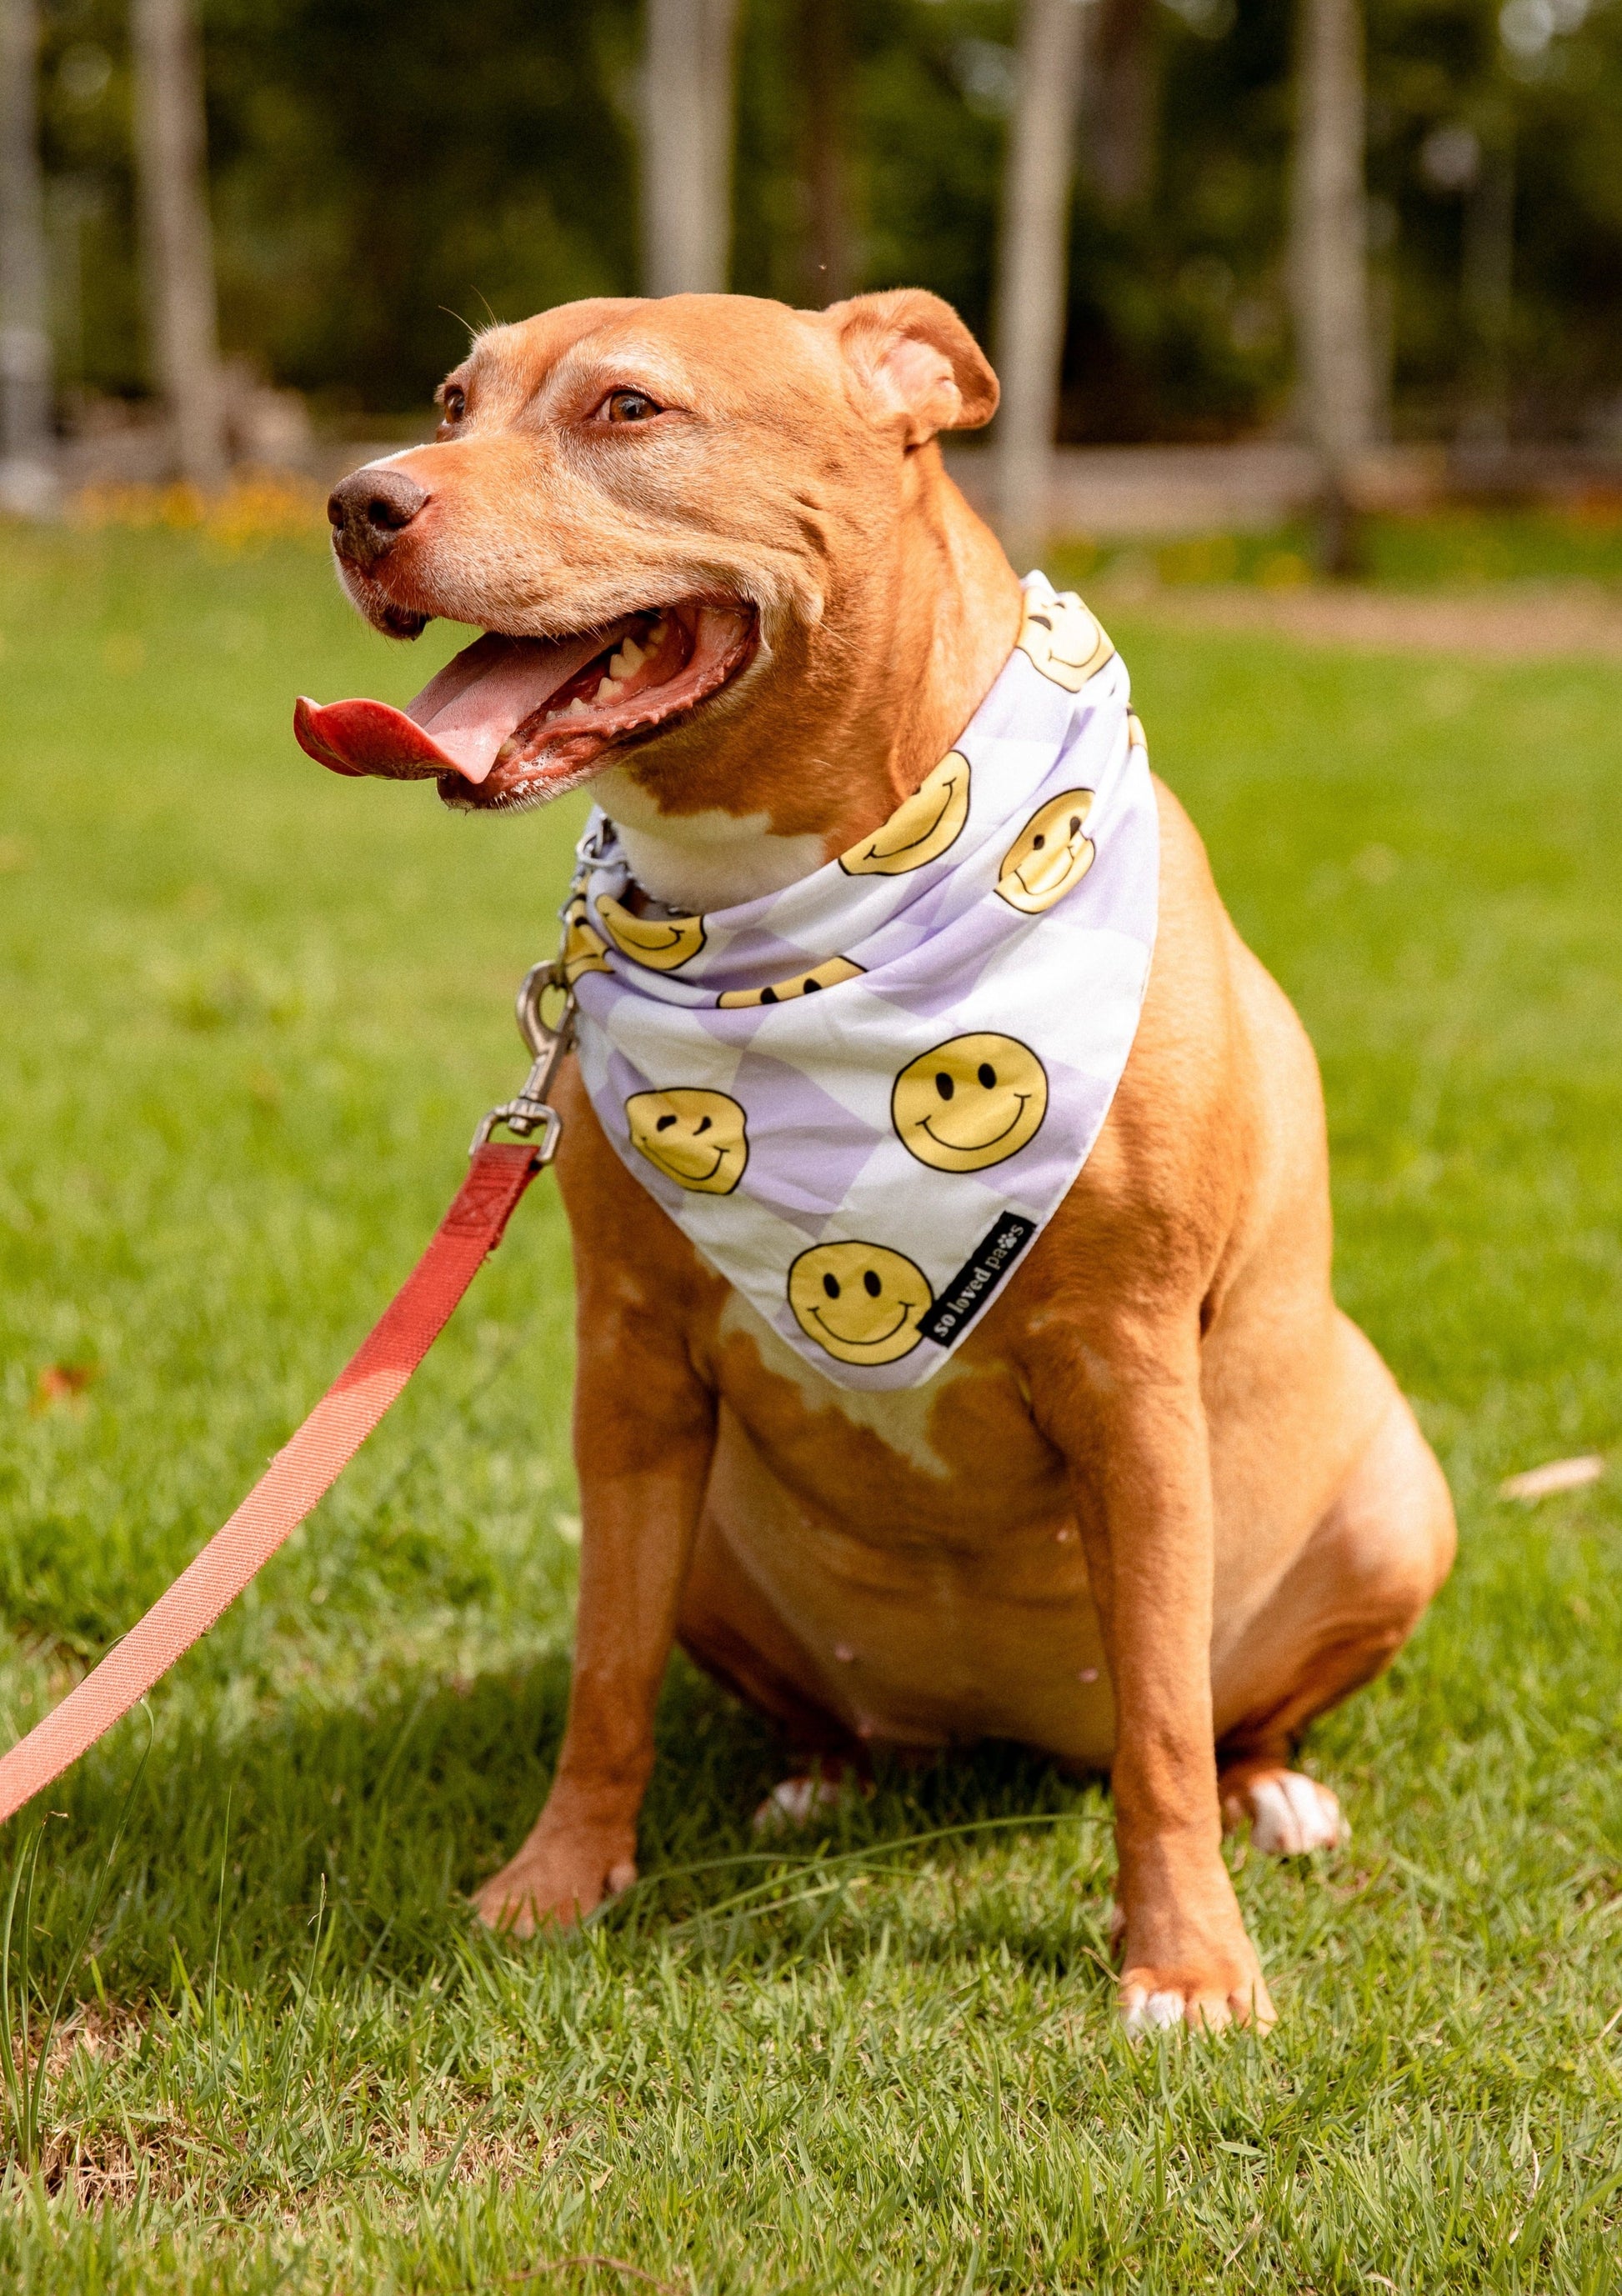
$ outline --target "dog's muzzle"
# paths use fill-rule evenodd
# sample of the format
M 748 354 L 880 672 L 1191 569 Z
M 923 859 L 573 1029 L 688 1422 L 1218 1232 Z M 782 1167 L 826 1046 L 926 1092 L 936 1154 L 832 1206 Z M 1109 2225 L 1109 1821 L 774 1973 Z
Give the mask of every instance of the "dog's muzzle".
M 391 551 L 401 532 L 409 526 L 430 498 L 426 490 L 403 472 L 382 464 L 362 467 L 340 482 L 329 497 L 327 513 L 334 532 L 334 547 L 340 559 L 364 571 L 369 571 Z

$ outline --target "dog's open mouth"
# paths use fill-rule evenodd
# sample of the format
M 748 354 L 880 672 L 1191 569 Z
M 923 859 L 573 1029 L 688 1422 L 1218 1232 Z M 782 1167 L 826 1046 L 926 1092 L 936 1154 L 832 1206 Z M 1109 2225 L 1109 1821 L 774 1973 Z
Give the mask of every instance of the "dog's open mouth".
M 337 773 L 397 778 L 438 778 L 441 797 L 453 805 L 489 809 L 517 807 L 560 793 L 588 777 L 611 749 L 645 740 L 685 717 L 726 685 L 752 659 L 757 641 L 757 615 L 747 604 L 694 600 L 628 613 L 606 628 L 550 640 L 487 633 L 456 655 L 403 711 L 371 699 L 345 700 L 322 707 L 302 697 L 295 706 L 294 734 L 306 752 Z

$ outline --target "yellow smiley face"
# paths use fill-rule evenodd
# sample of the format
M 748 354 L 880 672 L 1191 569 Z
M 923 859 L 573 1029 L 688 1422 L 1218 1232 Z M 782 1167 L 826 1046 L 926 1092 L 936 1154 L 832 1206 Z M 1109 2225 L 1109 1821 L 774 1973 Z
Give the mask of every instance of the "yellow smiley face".
M 1076 693 L 1114 653 L 1113 644 L 1090 611 L 1075 594 L 1063 594 L 1048 601 L 1028 595 L 1017 650 L 1023 650 L 1037 669 L 1069 692 Z
M 566 982 L 570 988 L 586 971 L 611 972 L 607 955 L 607 943 L 590 923 L 585 895 L 578 892 L 571 898 L 563 914 L 564 935 L 560 961 Z
M 640 916 L 610 895 L 598 897 L 597 911 L 614 944 L 622 953 L 645 967 L 660 972 L 675 971 L 688 962 L 704 947 L 706 937 L 703 916 Z
M 843 956 L 832 958 L 807 972 L 757 988 L 724 992 L 717 1000 L 719 1007 L 727 1008 L 776 1004 L 827 988 L 862 974 L 865 969 Z
M 995 890 L 1001 898 L 1024 914 L 1036 914 L 1049 908 L 1085 875 L 1094 857 L 1094 848 L 1083 831 L 1094 800 L 1094 791 L 1080 789 L 1061 792 L 1034 813 L 1004 856 Z
M 909 1353 L 920 1341 L 919 1324 L 933 1300 L 929 1281 L 913 1261 L 893 1250 L 867 1242 L 824 1243 L 801 1253 L 790 1267 L 788 1300 L 802 1330 L 838 1360 L 850 1364 L 888 1364 Z
M 633 1095 L 625 1104 L 632 1144 L 659 1170 L 689 1192 L 724 1195 L 734 1190 L 747 1165 L 749 1153 L 744 1108 L 727 1095 L 703 1087 L 673 1087 Z
M 968 759 L 953 750 L 934 768 L 913 794 L 905 800 L 877 831 L 840 856 L 840 865 L 847 874 L 894 874 L 908 873 L 943 855 L 957 839 L 968 817 L 971 776 Z
M 946 1172 L 975 1172 L 1004 1160 L 1028 1144 L 1043 1123 L 1048 1102 L 1048 1081 L 1039 1058 L 1018 1039 L 982 1031 L 950 1039 L 918 1057 L 897 1075 L 892 1093 L 892 1122 L 901 1142 L 920 1161 Z

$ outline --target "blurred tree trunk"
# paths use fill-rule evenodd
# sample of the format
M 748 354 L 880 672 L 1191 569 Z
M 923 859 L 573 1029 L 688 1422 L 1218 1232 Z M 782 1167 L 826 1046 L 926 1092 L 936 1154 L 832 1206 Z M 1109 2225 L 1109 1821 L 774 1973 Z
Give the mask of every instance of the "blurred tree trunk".
M 1085 164 L 1107 208 L 1117 215 L 1146 201 L 1154 186 L 1162 56 L 1158 0 L 1098 0 L 1097 21 L 1088 33 L 1085 106 Z
M 1018 562 L 1037 552 L 1045 539 L 1067 305 L 1068 241 L 1076 117 L 1082 83 L 1084 15 L 1083 0 L 1024 0 L 1014 105 L 1004 184 L 997 283 L 995 340 L 1002 397 L 994 444 L 997 521 L 1004 545 Z
M 725 291 L 729 280 L 736 0 L 649 0 L 642 89 L 643 132 L 642 220 L 644 291 L 654 297 L 684 291 Z
M 153 365 L 168 424 L 172 463 L 180 477 L 205 489 L 221 484 L 228 467 L 217 338 L 217 306 L 206 175 L 206 140 L 201 45 L 191 0 L 133 0 L 131 19 L 136 155 Z
M 1466 321 L 1470 381 L 1460 439 L 1466 453 L 1489 463 L 1502 459 L 1509 445 L 1510 371 L 1509 353 L 1513 300 L 1515 162 L 1512 119 L 1499 123 L 1497 136 L 1484 143 L 1479 170 L 1466 196 L 1464 210 L 1462 299 Z
M 808 195 L 807 279 L 807 302 L 818 308 L 850 293 L 853 272 L 845 149 L 845 111 L 848 75 L 848 45 L 845 0 L 799 0 L 799 20 L 803 97 L 803 170 Z
M 49 279 L 37 115 L 38 23 L 35 0 L 0 0 L 0 504 L 13 512 L 36 515 L 51 508 L 54 497 L 52 350 L 48 324 Z
M 1367 269 L 1367 218 L 1364 173 L 1365 108 L 1361 0 L 1301 0 L 1292 197 L 1290 266 L 1301 420 L 1322 470 L 1318 556 L 1325 572 L 1354 571 L 1357 539 L 1349 483 L 1354 466 L 1371 442 L 1375 409 Z

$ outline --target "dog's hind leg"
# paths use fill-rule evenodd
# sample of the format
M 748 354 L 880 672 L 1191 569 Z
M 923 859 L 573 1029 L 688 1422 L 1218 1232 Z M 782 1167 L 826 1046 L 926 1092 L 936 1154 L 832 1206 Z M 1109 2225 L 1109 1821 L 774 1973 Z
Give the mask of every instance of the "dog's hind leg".
M 1451 1566 L 1455 1538 L 1452 1502 L 1440 1470 L 1405 1401 L 1393 1386 L 1389 1406 L 1347 1482 L 1273 1595 L 1214 1669 L 1220 1793 L 1225 1824 L 1230 1830 L 1249 1823 L 1256 1847 L 1286 1855 L 1335 1845 L 1346 1833 L 1337 1800 L 1331 1790 L 1290 1767 L 1308 1723 L 1380 1672 L 1409 1635 Z
M 807 1654 L 731 1552 L 711 1517 L 701 1523 L 678 1618 L 678 1640 L 689 1657 L 741 1700 L 777 1725 L 782 1734 L 789 1772 L 753 1813 L 756 1831 L 765 1833 L 805 1824 L 836 1805 L 864 1775 L 864 1751 L 847 1726 L 817 1698 L 815 1669 Z

